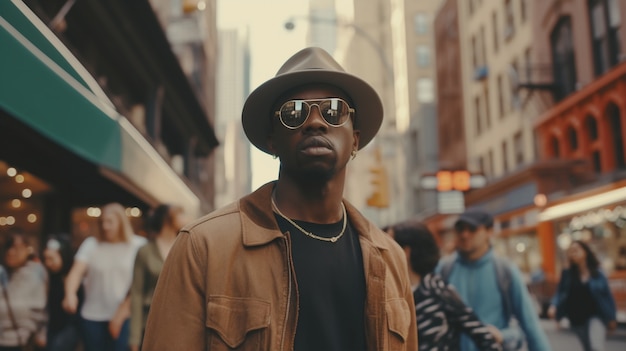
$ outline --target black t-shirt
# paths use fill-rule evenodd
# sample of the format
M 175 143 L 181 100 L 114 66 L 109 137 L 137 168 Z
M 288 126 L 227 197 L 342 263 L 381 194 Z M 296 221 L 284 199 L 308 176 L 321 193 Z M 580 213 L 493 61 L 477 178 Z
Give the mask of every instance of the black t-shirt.
M 573 325 L 582 325 L 596 313 L 597 308 L 590 291 L 589 282 L 582 282 L 576 273 L 572 278 L 569 295 L 567 301 L 567 313 L 569 321 Z
M 358 236 L 348 222 L 344 235 L 334 243 L 323 241 L 309 237 L 277 214 L 277 222 L 282 232 L 289 232 L 299 297 L 298 319 L 295 340 L 295 351 L 325 351 L 365 350 L 365 281 L 362 254 Z M 299 226 L 319 236 L 330 238 L 339 234 L 343 225 L 343 220 L 332 224 L 318 224 L 299 221 L 295 221 Z

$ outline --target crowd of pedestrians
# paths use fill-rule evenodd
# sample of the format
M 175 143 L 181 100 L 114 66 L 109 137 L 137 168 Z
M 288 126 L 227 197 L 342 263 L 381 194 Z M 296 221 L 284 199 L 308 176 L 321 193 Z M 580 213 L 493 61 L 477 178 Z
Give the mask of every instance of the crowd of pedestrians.
M 147 232 L 149 240 L 135 233 L 123 206 L 117 202 L 103 206 L 97 231 L 83 241 L 76 251 L 72 246 L 70 235 L 64 233 L 47 235 L 42 242 L 41 251 L 37 252 L 30 237 L 18 228 L 13 228 L 3 236 L 0 269 L 0 351 L 116 351 L 139 350 L 152 294 L 164 260 L 186 218 L 182 207 L 162 205 L 149 212 L 142 232 Z

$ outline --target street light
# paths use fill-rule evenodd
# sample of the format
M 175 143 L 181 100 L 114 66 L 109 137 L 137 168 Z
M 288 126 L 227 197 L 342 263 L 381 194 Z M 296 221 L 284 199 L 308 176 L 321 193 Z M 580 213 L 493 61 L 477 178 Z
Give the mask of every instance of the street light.
M 389 64 L 384 51 L 378 42 L 361 27 L 353 23 L 341 21 L 336 18 L 330 18 L 311 16 L 304 16 L 300 17 L 291 17 L 284 25 L 285 29 L 290 31 L 294 29 L 296 20 L 305 20 L 311 23 L 324 23 L 333 25 L 337 27 L 342 27 L 351 28 L 367 42 L 378 54 L 385 69 L 389 82 L 393 82 L 394 75 L 392 66 Z

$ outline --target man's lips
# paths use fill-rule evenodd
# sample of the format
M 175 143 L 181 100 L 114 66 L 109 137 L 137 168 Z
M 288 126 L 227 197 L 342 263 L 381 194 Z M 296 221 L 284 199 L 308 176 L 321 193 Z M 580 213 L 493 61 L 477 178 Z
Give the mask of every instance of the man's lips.
M 326 139 L 322 137 L 311 137 L 304 140 L 298 147 L 299 152 L 311 156 L 319 156 L 329 154 L 333 152 L 333 148 L 331 143 Z

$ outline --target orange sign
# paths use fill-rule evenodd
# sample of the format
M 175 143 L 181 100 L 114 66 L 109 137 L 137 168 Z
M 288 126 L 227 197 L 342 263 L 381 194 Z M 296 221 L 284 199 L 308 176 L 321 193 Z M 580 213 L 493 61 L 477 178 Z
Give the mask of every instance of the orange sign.
M 470 181 L 471 175 L 469 171 L 463 170 L 456 171 L 439 171 L 436 173 L 437 183 L 437 191 L 450 191 L 454 190 L 459 191 L 466 191 L 470 189 Z

